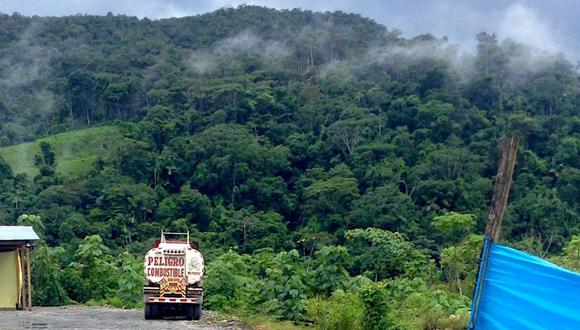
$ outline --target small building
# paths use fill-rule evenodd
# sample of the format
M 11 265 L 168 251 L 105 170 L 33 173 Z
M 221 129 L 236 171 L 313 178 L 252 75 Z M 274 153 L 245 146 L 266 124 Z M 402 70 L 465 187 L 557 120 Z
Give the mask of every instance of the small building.
M 30 251 L 39 238 L 31 226 L 0 226 L 0 309 L 21 309 L 27 307 L 31 311 L 31 288 L 30 265 Z

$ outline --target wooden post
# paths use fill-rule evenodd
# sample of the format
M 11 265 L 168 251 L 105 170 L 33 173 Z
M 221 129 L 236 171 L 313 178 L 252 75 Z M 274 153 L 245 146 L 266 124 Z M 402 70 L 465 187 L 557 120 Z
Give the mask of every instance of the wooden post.
M 26 291 L 25 291 L 27 286 L 26 286 L 25 257 L 25 245 L 22 245 L 22 246 L 19 251 L 20 257 L 20 268 L 22 276 L 21 294 L 22 300 L 22 309 L 23 309 L 27 306 Z
M 31 311 L 32 307 L 31 300 L 31 279 L 30 260 L 30 247 L 27 247 L 26 249 L 27 261 L 26 260 L 27 266 L 27 283 L 28 303 L 28 311 Z
M 503 218 L 507 205 L 509 193 L 511 187 L 513 174 L 517 157 L 517 151 L 519 143 L 519 136 L 515 135 L 513 136 L 509 136 L 503 141 L 502 152 L 502 156 L 498 168 L 494 190 L 486 228 L 486 234 L 492 242 L 498 242 L 500 237 Z
M 20 253 L 20 248 L 18 248 L 14 251 L 16 252 L 15 258 L 16 268 L 18 270 L 17 274 L 16 278 L 17 298 L 17 309 L 20 309 L 22 305 L 22 297 L 21 293 L 20 276 L 17 275 L 21 274 L 21 270 L 20 257 L 19 259 Z

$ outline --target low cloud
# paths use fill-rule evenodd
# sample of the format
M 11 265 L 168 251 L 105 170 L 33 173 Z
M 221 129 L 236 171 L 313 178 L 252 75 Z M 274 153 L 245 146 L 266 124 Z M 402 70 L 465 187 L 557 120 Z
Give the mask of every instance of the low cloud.
M 55 53 L 54 49 L 40 45 L 36 41 L 36 35 L 41 28 L 39 24 L 33 24 L 24 31 L 17 42 L 11 48 L 0 60 L 0 86 L 9 87 L 18 87 L 30 84 L 46 76 L 51 72 L 50 61 L 53 57 Z
M 270 65 L 291 55 L 291 50 L 286 46 L 284 42 L 279 41 L 267 40 L 257 35 L 253 32 L 249 30 L 245 30 L 234 36 L 217 42 L 210 48 L 194 52 L 190 58 L 189 63 L 192 70 L 199 74 L 210 74 L 216 71 L 219 65 L 218 58 L 236 57 L 241 54 L 259 54 L 265 65 Z
M 580 54 L 580 43 L 576 35 L 580 25 L 575 15 L 580 9 L 580 3 L 567 0 L 535 1 L 512 0 L 488 2 L 449 0 L 428 1 L 422 0 L 411 2 L 404 0 L 383 1 L 379 0 L 371 0 L 363 2 L 352 0 L 326 1 L 288 0 L 201 0 L 197 1 L 179 0 L 52 0 L 39 1 L 35 0 L 0 0 L 0 12 L 8 13 L 19 12 L 25 15 L 56 16 L 83 14 L 92 14 L 103 15 L 108 12 L 155 19 L 203 14 L 226 6 L 257 5 L 282 9 L 299 8 L 318 11 L 340 11 L 356 13 L 375 20 L 391 29 L 398 28 L 408 37 L 425 33 L 432 33 L 438 37 L 447 36 L 463 51 L 475 52 L 475 36 L 480 32 L 497 33 L 501 39 L 508 38 L 527 43 L 537 48 L 555 52 L 563 51 L 569 56 L 578 59 Z
M 275 41 L 267 41 L 252 32 L 252 31 L 246 30 L 233 37 L 221 40 L 214 45 L 212 52 L 218 55 L 224 55 L 228 56 L 235 55 L 239 53 L 258 52 L 263 53 L 267 56 L 280 57 L 287 56 L 289 52 L 282 43 Z
M 544 50 L 555 53 L 564 51 L 557 41 L 557 34 L 548 21 L 542 18 L 531 8 L 519 3 L 509 6 L 505 11 L 502 19 L 499 24 L 498 31 L 499 35 L 503 38 L 508 38 L 530 45 L 540 50 Z
M 4 54 L 0 59 L 0 98 L 8 109 L 11 125 L 0 123 L 1 129 L 0 134 L 9 135 L 14 140 L 26 139 L 31 133 L 29 129 L 25 127 L 33 123 L 46 123 L 56 111 L 56 98 L 53 92 L 46 88 L 45 80 L 53 74 L 51 62 L 57 53 L 55 49 L 42 45 L 37 39 L 37 35 L 42 29 L 42 23 L 33 23 L 20 36 L 17 42 L 5 49 Z

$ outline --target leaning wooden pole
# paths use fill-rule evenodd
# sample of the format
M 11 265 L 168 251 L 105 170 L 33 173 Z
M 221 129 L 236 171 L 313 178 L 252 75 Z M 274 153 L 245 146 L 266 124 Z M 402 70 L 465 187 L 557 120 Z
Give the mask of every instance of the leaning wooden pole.
M 506 209 L 516 161 L 519 142 L 519 136 L 515 135 L 505 137 L 502 146 L 502 154 L 499 165 L 493 194 L 485 233 L 491 242 L 498 242 L 500 237 L 503 218 Z M 490 246 L 486 244 L 483 248 L 480 262 L 476 288 L 475 289 L 471 315 L 467 329 L 473 329 L 478 312 L 482 289 L 478 284 L 484 282 L 487 268 L 487 262 L 490 251 Z
M 492 242 L 498 242 L 501 234 L 502 223 L 504 214 L 507 207 L 509 194 L 512 182 L 512 179 L 516 161 L 519 142 L 519 136 L 513 135 L 505 138 L 502 147 L 502 156 L 498 168 L 494 190 L 486 228 L 486 234 Z

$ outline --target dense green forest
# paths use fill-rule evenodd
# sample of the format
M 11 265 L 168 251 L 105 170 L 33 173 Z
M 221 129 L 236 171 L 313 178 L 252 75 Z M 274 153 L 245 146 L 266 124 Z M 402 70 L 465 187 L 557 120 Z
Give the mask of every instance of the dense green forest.
M 408 329 L 465 328 L 480 250 L 503 135 L 517 132 L 522 138 L 502 239 L 510 245 L 580 271 L 580 83 L 577 68 L 560 54 L 551 54 L 483 32 L 475 36 L 479 45 L 471 56 L 446 40 L 427 35 L 408 38 L 371 20 L 344 12 L 323 13 L 244 6 L 193 17 L 153 20 L 122 16 L 27 17 L 16 14 L 0 16 L 0 142 L 5 154 L 10 146 L 43 138 L 27 149 L 30 169 L 12 168 L 0 157 L 0 224 L 31 223 L 42 238 L 32 260 L 35 304 L 100 303 L 129 307 L 141 304 L 142 257 L 163 228 L 193 232 L 206 259 L 205 307 L 238 315 L 261 315 L 325 329 Z M 51 137 L 57 133 L 79 134 L 90 127 L 98 142 L 85 144 L 94 152 L 82 173 L 61 165 L 73 155 Z M 118 137 L 110 139 L 112 126 Z

